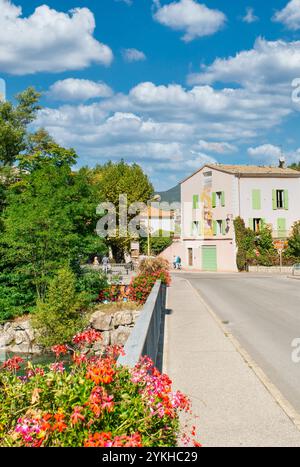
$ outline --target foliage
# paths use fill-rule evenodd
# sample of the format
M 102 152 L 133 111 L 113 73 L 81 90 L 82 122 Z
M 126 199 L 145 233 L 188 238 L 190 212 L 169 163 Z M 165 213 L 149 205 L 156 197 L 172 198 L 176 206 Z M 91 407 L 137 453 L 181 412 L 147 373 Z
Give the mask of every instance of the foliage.
M 105 290 L 108 288 L 108 284 L 107 277 L 104 273 L 97 271 L 82 269 L 80 274 L 77 280 L 77 290 L 80 292 L 85 292 L 89 297 L 89 301 L 92 302 L 97 300 L 99 295 L 99 291 Z
M 123 285 L 110 285 L 105 289 L 100 290 L 100 292 L 98 296 L 98 300 L 101 302 L 113 302 L 127 301 L 129 298 L 129 286 Z
M 151 292 L 153 287 L 157 280 L 161 280 L 163 285 L 170 285 L 171 281 L 170 274 L 168 270 L 162 270 L 164 269 L 154 272 L 150 273 L 146 273 L 140 274 L 133 278 L 130 284 L 129 293 L 129 299 L 134 301 L 140 304 L 144 304 Z
M 116 163 L 109 162 L 102 166 L 97 166 L 92 173 L 95 186 L 97 190 L 99 199 L 113 203 L 116 208 L 116 226 L 117 234 L 115 238 L 108 238 L 108 242 L 112 249 L 114 258 L 118 262 L 122 262 L 124 258 L 124 253 L 129 249 L 130 237 L 125 237 L 119 233 L 119 209 L 120 205 L 119 198 L 120 195 L 127 195 L 128 207 L 133 203 L 141 202 L 145 203 L 150 199 L 153 194 L 153 187 L 148 178 L 139 165 L 135 164 L 129 165 L 122 160 Z M 129 216 L 129 220 L 136 216 L 137 213 Z
M 168 271 L 170 269 L 170 265 L 168 261 L 168 260 L 165 259 L 160 257 L 155 257 L 157 258 L 146 258 L 142 260 L 141 261 L 139 265 L 139 273 L 144 274 L 150 274 L 159 271 L 164 270 Z
M 31 310 L 35 303 L 36 297 L 40 299 L 44 298 L 50 280 L 58 269 L 67 264 L 74 266 L 85 259 L 94 251 L 98 253 L 106 252 L 107 248 L 103 240 L 96 236 L 93 229 L 96 224 L 96 203 L 93 190 L 84 171 L 73 174 L 68 166 L 57 167 L 50 164 L 46 165 L 24 176 L 20 182 L 10 186 L 7 198 L 8 204 L 5 208 L 2 215 L 3 233 L 0 240 L 0 302 L 4 300 L 6 304 L 2 312 L 5 316 L 18 314 L 22 308 L 26 311 Z M 27 291 L 23 298 L 19 297 L 19 291 Z
M 161 253 L 173 243 L 173 239 L 174 233 L 172 232 L 167 232 L 162 230 L 158 230 L 160 231 L 153 233 L 150 237 L 150 244 L 151 254 L 155 255 L 159 255 Z M 143 254 L 147 254 L 148 250 L 148 246 L 147 237 L 146 239 L 145 237 L 140 239 L 140 244 L 141 250 Z
M 85 319 L 82 311 L 87 307 L 89 296 L 82 292 L 77 292 L 76 287 L 76 277 L 72 271 L 68 269 L 61 269 L 51 281 L 49 287 L 45 300 L 38 300 L 36 309 L 32 319 L 32 324 L 34 328 L 38 330 L 38 340 L 40 344 L 46 347 L 50 347 L 58 342 L 69 342 L 75 333 L 84 327 L 85 323 Z
M 41 108 L 38 104 L 40 94 L 31 87 L 16 96 L 17 103 L 15 106 L 9 102 L 0 102 L 0 165 L 12 165 L 17 159 L 19 155 L 26 149 L 27 139 L 27 127 L 34 119 L 38 110 Z
M 255 236 L 254 232 L 250 229 L 245 227 L 245 224 L 242 218 L 238 217 L 234 220 L 234 225 L 235 231 L 236 241 L 238 249 L 237 254 L 237 268 L 241 271 L 246 269 L 250 259 L 254 258 L 255 240 Z
M 294 257 L 298 259 L 299 260 L 294 262 L 299 262 L 300 254 L 300 221 L 294 223 L 291 236 L 288 240 L 288 247 L 286 252 L 286 256 L 289 257 Z
M 300 162 L 295 163 L 297 162 L 293 163 L 288 167 L 295 170 L 300 171 Z
M 144 356 L 133 369 L 116 364 L 116 360 L 122 350 L 117 347 L 107 347 L 102 357 L 95 357 L 91 352 L 86 354 L 86 346 L 90 346 L 101 337 L 94 331 L 87 331 L 74 337 L 72 362 L 68 371 L 63 357 L 69 351 L 65 345 L 57 345 L 52 348 L 58 360 L 49 366 L 41 368 L 35 367 L 28 363 L 24 370 L 24 376 L 20 377 L 16 374 L 23 362 L 19 356 L 4 363 L 0 371 L 0 446 L 53 447 L 105 447 L 176 446 L 179 433 L 179 412 L 190 412 L 190 400 L 179 391 L 172 391 L 172 383 L 168 376 L 155 369 L 150 359 Z M 184 432 L 183 437 L 185 442 L 195 446 L 200 446 L 193 438 L 195 434 L 193 426 L 191 435 Z

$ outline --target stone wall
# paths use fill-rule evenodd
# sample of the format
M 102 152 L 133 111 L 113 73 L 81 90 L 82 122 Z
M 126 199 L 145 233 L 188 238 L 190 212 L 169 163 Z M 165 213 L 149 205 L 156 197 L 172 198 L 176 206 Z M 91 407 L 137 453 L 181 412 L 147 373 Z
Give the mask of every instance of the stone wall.
M 89 327 L 102 332 L 102 340 L 97 343 L 95 347 L 96 352 L 101 351 L 105 345 L 123 345 L 125 344 L 136 321 L 140 313 L 138 310 L 131 311 L 127 310 L 121 310 L 111 314 L 105 313 L 100 310 L 96 310 L 91 317 Z M 9 352 L 16 353 L 29 353 L 38 354 L 43 351 L 36 343 L 36 332 L 31 328 L 30 319 L 20 321 L 8 322 L 0 326 L 0 351 L 5 353 Z

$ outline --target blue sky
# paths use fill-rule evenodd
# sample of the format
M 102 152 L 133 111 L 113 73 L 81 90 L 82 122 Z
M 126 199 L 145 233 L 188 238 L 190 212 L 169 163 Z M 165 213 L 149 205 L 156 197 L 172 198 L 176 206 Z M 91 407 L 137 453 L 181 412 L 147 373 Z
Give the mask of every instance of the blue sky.
M 280 152 L 284 152 L 289 162 L 300 160 L 299 116 L 300 106 L 299 99 L 292 99 L 292 81 L 300 77 L 300 0 L 264 2 L 253 0 L 228 1 L 214 0 L 103 0 L 99 1 L 67 0 L 63 2 L 32 0 L 0 0 L 0 77 L 6 80 L 8 98 L 32 84 L 43 93 L 43 109 L 34 126 L 43 126 L 63 145 L 75 147 L 79 156 L 79 165 L 94 165 L 109 159 L 117 160 L 122 157 L 129 162 L 139 162 L 147 172 L 157 189 L 167 189 L 206 162 L 265 164 L 277 163 Z

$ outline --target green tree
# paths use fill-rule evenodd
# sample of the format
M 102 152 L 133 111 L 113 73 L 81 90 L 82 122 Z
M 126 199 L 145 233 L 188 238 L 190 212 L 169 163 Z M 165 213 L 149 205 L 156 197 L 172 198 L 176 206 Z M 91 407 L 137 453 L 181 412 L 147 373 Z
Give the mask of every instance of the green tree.
M 10 102 L 0 102 L 0 166 L 13 165 L 18 158 L 19 154 L 25 150 L 27 146 L 27 126 L 35 119 L 37 111 L 40 109 L 38 102 L 40 98 L 40 93 L 36 92 L 34 88 L 31 87 L 16 96 L 17 105 L 14 105 Z
M 237 266 L 240 271 L 246 270 L 250 261 L 250 260 L 254 258 L 255 242 L 255 233 L 250 229 L 245 227 L 244 219 L 237 217 L 234 222 L 236 241 L 238 249 L 237 254 Z
M 19 313 L 20 309 L 30 310 L 34 304 L 36 297 L 42 300 L 45 296 L 49 281 L 58 269 L 67 264 L 74 266 L 95 251 L 99 254 L 108 250 L 105 244 L 94 232 L 96 221 L 96 200 L 93 186 L 89 184 L 84 169 L 74 174 L 67 165 L 59 167 L 50 164 L 46 165 L 24 176 L 20 182 L 9 187 L 8 204 L 2 215 L 3 227 L 3 232 L 0 239 L 0 284 L 0 300 L 7 296 L 20 298 L 14 302 L 16 309 L 12 310 L 7 308 L 12 303 L 5 298 L 6 308 L 2 310 L 5 315 L 9 313 Z M 19 297 L 19 290 L 23 298 Z
M 288 247 L 285 255 L 291 257 L 300 258 L 300 221 L 296 221 L 293 226 L 292 233 L 288 241 Z
M 155 255 L 159 255 L 161 253 L 173 243 L 174 232 L 166 232 L 162 230 L 159 230 L 159 231 L 152 234 L 150 238 L 150 240 L 151 254 Z M 142 252 L 146 255 L 148 250 L 148 243 L 147 238 L 143 237 L 140 241 L 140 248 Z
M 58 271 L 56 276 L 51 280 L 45 300 L 38 300 L 36 309 L 32 321 L 33 327 L 38 330 L 39 340 L 40 344 L 46 347 L 50 347 L 53 345 L 65 343 L 71 343 L 72 338 L 76 333 L 84 328 L 86 321 L 83 312 L 87 308 L 86 294 L 76 292 L 76 277 L 72 271 L 66 267 Z
M 119 195 L 127 194 L 128 206 L 133 203 L 138 202 L 146 203 L 153 195 L 154 189 L 147 176 L 139 165 L 135 164 L 130 165 L 122 161 L 115 163 L 110 162 L 102 166 L 97 166 L 93 172 L 95 183 L 98 187 L 99 200 L 113 203 L 117 211 L 117 236 L 114 238 L 108 238 L 108 243 L 112 249 L 114 258 L 118 261 L 123 261 L 125 251 L 129 249 L 130 238 L 125 238 L 119 235 Z M 132 214 L 129 218 L 129 220 L 135 216 Z
M 298 163 L 293 163 L 288 167 L 295 170 L 300 171 L 300 162 L 296 162 Z

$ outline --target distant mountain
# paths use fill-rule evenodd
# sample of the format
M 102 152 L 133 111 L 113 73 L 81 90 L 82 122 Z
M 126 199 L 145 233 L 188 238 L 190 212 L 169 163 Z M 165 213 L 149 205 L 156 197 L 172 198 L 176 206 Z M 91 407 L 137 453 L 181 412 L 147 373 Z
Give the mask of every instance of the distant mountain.
M 174 187 L 166 191 L 162 192 L 155 193 L 161 196 L 161 201 L 164 202 L 170 202 L 168 203 L 177 202 L 181 202 L 181 193 L 180 184 L 179 184 Z

